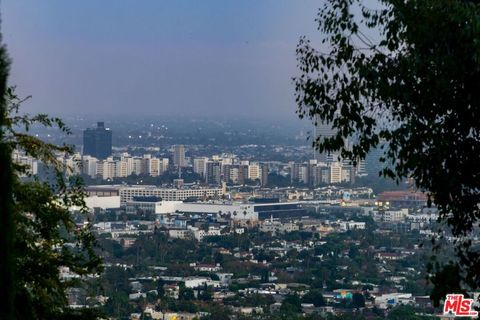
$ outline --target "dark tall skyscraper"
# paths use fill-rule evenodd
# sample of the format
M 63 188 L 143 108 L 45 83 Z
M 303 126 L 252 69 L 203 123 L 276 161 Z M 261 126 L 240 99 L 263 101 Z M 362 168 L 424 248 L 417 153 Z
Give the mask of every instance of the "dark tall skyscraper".
M 97 128 L 89 128 L 83 131 L 83 155 L 89 155 L 97 158 L 98 159 L 104 159 L 108 157 L 112 154 L 112 131 L 104 127 L 104 122 L 97 122 Z
M 269 168 L 268 164 L 264 163 L 265 164 L 261 164 L 261 184 L 262 186 L 266 186 L 268 183 L 268 178 Z
M 222 166 L 221 162 L 216 161 L 212 161 L 207 163 L 207 167 L 206 180 L 207 184 L 212 185 L 220 185 L 221 183 L 221 170 Z

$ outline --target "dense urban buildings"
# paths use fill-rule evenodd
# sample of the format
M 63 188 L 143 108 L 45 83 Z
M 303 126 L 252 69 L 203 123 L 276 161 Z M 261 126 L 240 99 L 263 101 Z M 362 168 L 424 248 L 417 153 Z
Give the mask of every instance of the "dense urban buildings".
M 335 156 L 312 157 L 311 149 L 300 146 L 275 146 L 241 145 L 224 152 L 203 145 L 173 144 L 147 147 L 119 146 L 105 158 L 88 154 L 58 155 L 58 160 L 67 165 L 66 175 L 82 175 L 88 182 L 86 204 L 97 236 L 105 250 L 102 254 L 106 264 L 104 277 L 118 280 L 124 276 L 128 284 L 120 289 L 114 285 L 105 292 L 111 301 L 126 301 L 118 311 L 109 308 L 109 302 L 103 302 L 101 295 L 88 297 L 109 310 L 110 315 L 127 315 L 130 319 L 165 318 L 201 319 L 212 312 L 214 306 L 235 317 L 250 319 L 275 319 L 276 315 L 283 314 L 292 299 L 299 299 L 294 314 L 326 317 L 344 313 L 385 315 L 405 304 L 432 314 L 435 310 L 426 296 L 428 285 L 424 283 L 425 249 L 418 246 L 418 239 L 427 240 L 435 226 L 436 208 L 424 208 L 427 198 L 423 193 L 406 190 L 389 191 L 383 187 L 358 184 L 358 180 L 375 182 L 379 150 L 375 150 L 356 166 Z M 43 172 L 43 163 L 16 149 L 13 155 L 15 162 L 28 167 L 23 178 Z M 72 305 L 83 303 L 87 295 L 83 290 L 72 291 L 69 298 Z M 62 277 L 67 278 L 76 276 L 69 270 L 62 270 Z M 196 292 L 186 301 L 186 289 Z M 96 284 L 91 282 L 92 292 L 96 292 Z M 73 214 L 81 208 L 71 207 Z
M 2 1 L 2 44 L 0 48 L 0 78 L 4 96 L 0 108 L 0 216 L 0 303 L 0 319 L 221 320 L 445 320 L 463 316 L 477 319 L 480 308 L 480 238 L 479 234 L 480 92 L 475 85 L 480 79 L 480 1 L 107 1 Z M 27 113 L 21 108 L 29 92 L 35 93 Z M 318 29 L 310 42 L 312 22 Z
M 58 158 L 70 167 L 68 174 L 80 174 L 93 179 L 110 180 L 138 176 L 160 177 L 165 176 L 180 178 L 189 172 L 197 175 L 190 179 L 212 186 L 219 186 L 224 182 L 230 185 L 258 184 L 263 187 L 278 184 L 278 179 L 271 180 L 270 176 L 280 177 L 287 183 L 293 186 L 297 185 L 315 187 L 328 184 L 355 183 L 357 177 L 374 176 L 378 175 L 378 162 L 373 163 L 370 168 L 370 162 L 360 161 L 356 167 L 346 161 L 337 161 L 320 162 L 314 159 L 303 162 L 288 161 L 290 162 L 243 160 L 234 154 L 196 157 L 182 160 L 183 166 L 173 165 L 170 159 L 178 157 L 178 153 L 171 155 L 165 155 L 158 157 L 151 153 L 145 153 L 141 155 L 132 155 L 127 152 L 116 153 L 103 159 L 77 153 L 71 156 Z M 17 151 L 15 155 L 16 162 L 28 164 L 34 172 L 38 171 L 40 161 L 23 156 L 21 152 Z
M 427 290 L 421 270 L 426 262 L 420 258 L 426 253 L 426 248 L 418 246 L 418 239 L 428 240 L 436 221 L 436 210 L 425 208 L 426 198 L 421 192 L 406 191 L 386 192 L 375 195 L 370 187 L 350 188 L 330 186 L 321 188 L 265 188 L 242 192 L 224 184 L 222 189 L 184 187 L 176 189 L 147 186 L 105 186 L 89 187 L 88 207 L 95 212 L 94 229 L 107 249 L 106 255 L 108 276 L 118 279 L 127 269 L 129 286 L 122 289 L 128 303 L 123 309 L 132 319 L 174 317 L 193 319 L 202 316 L 201 306 L 210 303 L 222 307 L 221 312 L 248 319 L 275 319 L 276 315 L 283 314 L 293 297 L 298 300 L 294 314 L 323 318 L 343 314 L 383 316 L 403 306 L 429 313 L 436 313 L 426 294 Z M 157 299 L 169 301 L 176 311 L 159 306 L 154 311 Z M 186 289 L 197 293 L 187 300 L 183 297 Z M 224 164 L 228 171 L 235 169 L 235 164 Z M 78 293 L 71 296 L 76 302 L 83 297 Z M 134 266 L 140 263 L 149 267 L 137 270 Z M 142 304 L 149 296 L 152 302 L 146 306 Z M 116 265 L 119 261 L 126 264 L 119 269 Z M 214 157 L 215 161 L 221 162 L 220 157 Z
M 373 179 L 379 164 L 374 153 L 356 166 L 335 157 L 312 158 L 311 149 L 298 146 L 273 146 L 260 152 L 258 145 L 237 146 L 226 151 L 201 146 L 173 144 L 139 148 L 119 146 L 105 158 L 79 153 L 67 157 L 59 154 L 58 159 L 68 166 L 67 175 L 81 175 L 88 181 L 86 202 L 96 235 L 104 249 L 105 277 L 117 282 L 124 276 L 126 285 L 120 288 L 110 285 L 105 294 L 112 302 L 103 302 L 101 294 L 88 297 L 108 310 L 109 315 L 125 315 L 132 319 L 153 318 L 164 319 L 200 319 L 216 308 L 235 317 L 250 319 L 272 319 L 286 311 L 292 299 L 299 299 L 294 314 L 324 317 L 352 313 L 385 315 L 405 304 L 430 313 L 436 312 L 426 296 L 428 285 L 424 283 L 424 248 L 418 246 L 418 239 L 427 240 L 436 224 L 435 208 L 425 208 L 427 196 L 410 190 L 390 191 L 357 184 L 357 180 L 367 177 Z M 28 166 L 28 175 L 42 172 L 42 163 L 16 150 L 14 157 L 15 162 Z M 70 304 L 82 304 L 88 294 L 80 289 L 70 293 Z M 125 300 L 118 309 L 109 309 L 109 303 Z M 75 277 L 71 270 L 62 270 L 62 278 Z M 195 293 L 185 301 L 188 290 Z M 96 292 L 97 286 L 92 282 L 91 292 Z M 81 208 L 72 208 L 73 213 Z

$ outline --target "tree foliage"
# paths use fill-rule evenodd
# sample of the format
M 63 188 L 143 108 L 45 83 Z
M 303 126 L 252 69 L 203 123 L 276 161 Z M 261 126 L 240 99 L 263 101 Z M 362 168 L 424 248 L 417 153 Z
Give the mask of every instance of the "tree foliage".
M 58 146 L 50 144 L 28 134 L 30 126 L 38 123 L 45 126 L 56 126 L 62 131 L 69 134 L 69 130 L 60 119 L 41 114 L 36 116 L 20 115 L 18 108 L 22 101 L 10 87 L 7 91 L 10 116 L 6 130 L 10 137 L 8 141 L 12 149 L 22 150 L 28 155 L 40 160 L 52 168 L 56 175 L 55 184 L 40 181 L 34 177 L 26 180 L 18 178 L 20 174 L 26 173 L 27 167 L 14 163 L 13 191 L 14 197 L 13 207 L 15 235 L 14 239 L 15 279 L 15 303 L 16 317 L 20 319 L 92 318 L 94 312 L 87 310 L 74 310 L 69 308 L 66 296 L 68 289 L 78 285 L 81 280 L 67 280 L 60 277 L 61 268 L 67 269 L 80 277 L 96 274 L 101 271 L 101 261 L 95 252 L 96 241 L 88 223 L 82 226 L 76 226 L 69 208 L 78 207 L 80 214 L 87 214 L 82 181 L 77 178 L 65 179 L 64 172 L 71 169 L 66 167 L 61 160 L 63 155 L 72 153 L 70 146 Z M 23 132 L 16 131 L 18 127 L 23 128 Z
M 298 295 L 294 294 L 295 295 L 287 295 L 283 301 L 280 310 L 281 313 L 285 315 L 289 315 L 299 313 L 302 311 L 301 303 L 301 299 Z
M 320 290 L 318 289 L 312 289 L 307 292 L 302 298 L 302 303 L 309 303 L 314 304 L 315 307 L 321 307 L 326 305 L 326 303 L 324 298 Z
M 384 169 L 379 174 L 399 181 L 410 177 L 418 188 L 429 193 L 429 204 L 433 201 L 439 209 L 439 220 L 448 224 L 455 239 L 456 259 L 450 262 L 458 268 L 459 274 L 456 283 L 450 283 L 448 290 L 456 289 L 473 290 L 480 286 L 480 253 L 473 248 L 468 237 L 477 228 L 480 215 L 480 109 L 480 4 L 476 1 L 436 1 L 432 0 L 412 1 L 380 0 L 377 9 L 368 7 L 358 0 L 327 0 L 319 12 L 317 21 L 322 40 L 318 47 L 302 37 L 296 50 L 300 74 L 295 79 L 298 113 L 301 118 L 307 117 L 316 123 L 330 124 L 336 133 L 333 137 L 315 137 L 313 144 L 320 151 L 339 151 L 342 158 L 349 159 L 354 163 L 365 157 L 371 149 L 382 145 Z M 433 296 L 436 302 L 448 291 L 437 282 Z M 432 267 L 432 271 L 440 271 L 444 266 L 437 261 Z
M 9 200 L 9 212 L 2 211 L 2 215 L 11 214 L 11 222 L 8 226 L 13 249 L 10 253 L 11 273 L 12 284 L 9 288 L 14 312 L 4 318 L 9 319 L 93 319 L 99 314 L 93 309 L 69 309 L 67 294 L 70 288 L 79 286 L 85 276 L 96 274 L 101 270 L 100 261 L 95 252 L 96 242 L 88 223 L 79 227 L 75 224 L 70 208 L 74 207 L 79 208 L 80 214 L 85 214 L 87 210 L 84 200 L 84 193 L 81 181 L 77 179 L 66 179 L 64 173 L 69 169 L 62 163 L 63 156 L 73 152 L 69 145 L 58 146 L 47 143 L 27 133 L 32 125 L 57 126 L 63 133 L 69 133 L 68 129 L 60 119 L 41 114 L 33 116 L 21 114 L 18 109 L 24 100 L 15 95 L 14 88 L 7 88 L 2 95 L 5 102 L 3 110 L 2 147 L 7 150 L 9 158 L 2 158 L 2 167 L 10 166 L 9 186 L 12 191 L 12 196 Z M 12 150 L 22 151 L 27 155 L 39 160 L 52 169 L 56 178 L 53 183 L 42 181 L 28 173 L 29 167 L 12 161 Z M 61 277 L 61 269 L 72 272 L 79 277 L 71 279 Z
M 0 47 L 0 249 L 0 300 L 4 304 L 0 311 L 0 318 L 5 319 L 12 319 L 14 311 L 14 282 L 13 277 L 14 273 L 13 268 L 13 212 L 12 208 L 13 200 L 13 192 L 12 187 L 13 171 L 11 158 L 12 152 L 10 145 L 6 142 L 6 133 L 3 128 L 7 123 L 9 115 L 6 100 L 6 96 L 2 93 L 6 91 L 9 71 L 9 61 L 5 47 L 3 45 Z

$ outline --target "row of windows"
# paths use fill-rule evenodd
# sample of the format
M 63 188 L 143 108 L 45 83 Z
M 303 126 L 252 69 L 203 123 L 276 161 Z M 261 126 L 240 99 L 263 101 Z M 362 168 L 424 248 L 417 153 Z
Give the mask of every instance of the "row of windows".
M 120 190 L 120 195 L 122 202 L 131 201 L 133 197 L 144 196 L 157 196 L 163 199 L 168 201 L 183 200 L 189 197 L 215 196 L 223 194 L 222 189 L 188 190 L 149 190 L 141 189 L 139 190 Z

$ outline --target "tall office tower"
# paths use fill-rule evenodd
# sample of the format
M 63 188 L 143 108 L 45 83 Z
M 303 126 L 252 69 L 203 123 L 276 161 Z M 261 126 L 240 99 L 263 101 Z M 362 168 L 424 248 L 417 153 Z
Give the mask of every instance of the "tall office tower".
M 132 173 L 136 175 L 141 175 L 143 172 L 144 174 L 144 159 L 139 157 L 134 157 L 133 160 L 133 168 Z
M 330 167 L 323 163 L 320 163 L 315 166 L 311 167 L 310 185 L 315 187 L 320 185 L 323 184 L 329 184 L 330 182 Z
M 102 167 L 101 171 L 103 180 L 112 179 L 116 177 L 116 173 L 117 171 L 116 167 L 117 163 L 114 161 L 112 157 L 108 157 L 106 160 L 102 161 L 101 162 Z
M 104 127 L 104 122 L 97 122 L 97 128 L 87 128 L 83 133 L 83 155 L 89 155 L 101 160 L 105 159 L 112 155 L 112 131 L 109 129 Z
M 240 165 L 234 165 L 228 164 L 226 165 L 222 165 L 223 174 L 222 177 L 224 182 L 237 184 L 237 183 L 241 182 L 241 184 L 244 184 L 245 179 L 241 180 L 240 177 Z
M 244 164 L 240 164 L 238 167 L 238 184 L 244 185 L 246 179 L 247 181 L 248 177 L 249 166 Z
M 261 175 L 260 179 L 261 183 L 262 186 L 266 186 L 268 183 L 268 178 L 269 168 L 268 164 L 264 163 L 265 164 L 261 164 Z
M 223 165 L 222 164 L 223 173 L 222 178 L 223 176 L 223 181 L 227 183 L 232 183 L 233 181 L 234 180 L 230 177 L 235 173 L 233 173 L 234 169 L 234 166 L 229 164 Z M 238 175 L 237 176 L 237 181 L 238 179 Z M 237 173 L 238 174 L 238 170 Z
M 206 183 L 212 185 L 220 185 L 221 183 L 221 162 L 215 161 L 211 161 L 207 163 Z
M 301 166 L 299 168 L 298 178 L 298 182 L 307 185 L 309 184 L 309 165 L 307 164 L 301 164 Z
M 292 162 L 289 162 L 289 166 L 291 181 L 292 184 L 297 183 L 300 181 L 299 176 L 300 168 L 301 164 Z
M 360 159 L 357 164 L 355 168 L 355 175 L 358 176 L 362 176 L 367 175 L 366 168 L 366 163 L 365 159 Z
M 97 171 L 97 161 L 99 160 L 94 157 L 88 156 L 82 156 L 82 170 L 83 174 L 87 175 L 93 178 L 95 178 Z
M 202 176 L 204 178 L 206 174 L 206 168 L 208 160 L 208 158 L 206 157 L 202 157 L 198 158 L 195 158 L 193 161 L 193 171 L 198 174 Z
M 260 179 L 260 167 L 257 163 L 253 163 L 248 166 L 248 178 L 251 180 L 255 180 Z
M 126 175 L 124 176 L 129 176 L 133 173 L 134 165 L 134 161 L 133 157 L 127 154 L 128 155 L 124 155 L 121 157 L 121 161 L 126 163 Z
M 322 166 L 320 170 L 321 172 L 321 183 L 324 184 L 329 184 L 330 182 L 331 176 L 330 172 L 330 168 L 327 166 Z
M 151 176 L 156 177 L 160 175 L 161 159 L 159 159 L 155 157 L 151 157 L 148 162 L 148 174 Z
M 126 177 L 129 175 L 128 172 L 128 161 L 124 159 L 126 158 L 121 157 L 123 158 L 119 160 L 117 164 L 116 170 L 116 176 L 119 177 Z
M 315 187 L 321 184 L 322 182 L 322 166 L 320 165 L 310 166 L 310 182 L 311 186 Z
M 169 163 L 169 159 L 167 158 L 163 158 L 162 160 L 161 158 L 160 166 L 160 170 L 159 174 L 161 175 L 167 171 L 168 171 Z
M 347 182 L 354 183 L 355 181 L 355 167 L 351 165 L 346 165 L 348 166 L 342 166 L 342 182 Z
M 236 184 L 239 180 L 239 166 L 237 165 L 230 165 L 230 169 L 227 175 L 227 170 L 224 170 L 224 176 L 227 178 L 224 178 L 224 181 L 229 181 Z
M 330 166 L 330 183 L 334 184 L 337 183 L 341 183 L 342 181 L 342 166 L 340 162 L 332 162 Z
M 318 164 L 318 162 L 316 159 L 312 159 L 307 162 L 307 163 L 308 183 L 309 186 L 315 186 L 316 180 L 316 168 Z
M 365 161 L 365 172 L 369 175 L 374 176 L 372 177 L 377 177 L 379 176 L 379 172 L 386 166 L 382 161 L 381 163 L 380 158 L 384 157 L 385 150 L 386 150 L 388 146 L 384 142 L 380 142 L 380 144 L 375 148 L 371 149 L 369 153 L 367 155 Z
M 173 155 L 174 165 L 177 167 L 184 167 L 186 166 L 185 155 L 185 149 L 184 145 L 175 145 L 174 148 L 174 157 Z

